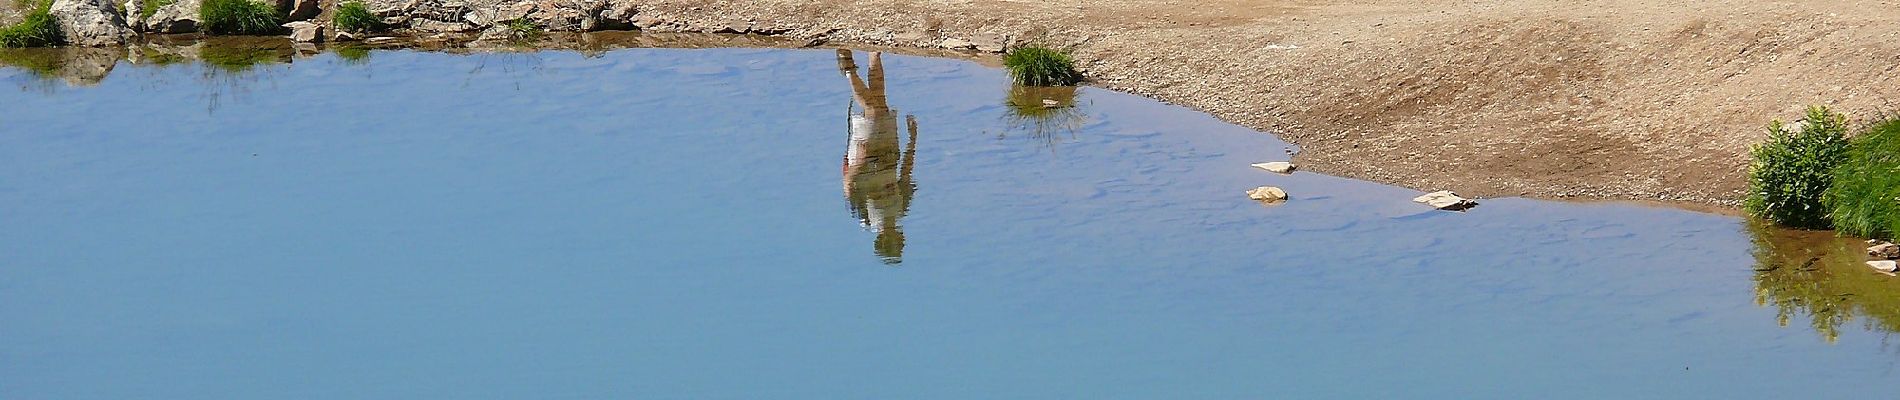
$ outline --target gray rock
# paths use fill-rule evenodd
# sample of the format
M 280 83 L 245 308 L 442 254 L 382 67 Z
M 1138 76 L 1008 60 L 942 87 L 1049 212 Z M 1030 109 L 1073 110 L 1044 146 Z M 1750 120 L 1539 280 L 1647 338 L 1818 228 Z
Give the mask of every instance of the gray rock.
M 306 21 L 297 21 L 284 24 L 282 26 L 291 30 L 290 37 L 293 42 L 302 43 L 312 43 L 321 42 L 324 38 L 322 25 L 317 24 Z
M 1009 43 L 1005 37 L 999 35 L 989 34 L 980 34 L 971 39 L 974 43 L 975 49 L 985 52 L 999 53 L 1005 51 L 1008 47 Z
M 51 6 L 50 12 L 57 22 L 61 33 L 69 44 L 77 46 L 95 47 L 123 45 L 136 33 L 129 28 L 113 0 L 56 0 Z
M 955 38 L 947 38 L 942 40 L 939 45 L 944 48 L 960 50 L 975 48 L 975 44 L 969 41 Z
M 1881 243 L 1868 248 L 1867 250 L 1869 255 L 1875 257 L 1885 259 L 1900 259 L 1900 246 L 1893 243 Z
M 1285 174 L 1291 173 L 1297 169 L 1297 166 L 1289 162 L 1268 162 L 1266 163 L 1262 163 L 1252 164 L 1252 166 L 1261 169 L 1276 173 Z
M 171 4 L 158 8 L 150 18 L 144 21 L 144 30 L 148 32 L 163 33 L 188 33 L 197 32 L 200 27 L 200 20 L 199 10 L 202 0 L 179 0 Z
M 280 10 L 290 10 L 287 17 L 288 21 L 305 21 L 314 18 L 323 11 L 320 0 L 291 0 L 291 5 L 287 8 L 280 8 Z
M 123 14 L 126 21 L 126 26 L 136 32 L 142 29 L 144 25 L 143 14 L 139 12 L 140 0 L 127 0 L 120 5 L 120 10 L 124 10 Z
M 1867 264 L 1874 269 L 1881 272 L 1892 273 L 1899 269 L 1900 269 L 1900 263 L 1893 260 L 1880 260 L 1876 261 L 1868 261 Z
M 1270 186 L 1264 186 L 1253 189 L 1247 192 L 1248 198 L 1258 201 L 1271 203 L 1284 201 L 1288 199 L 1288 194 L 1281 188 Z
M 1450 191 L 1439 191 L 1420 196 L 1413 199 L 1413 201 L 1431 206 L 1438 209 L 1452 211 L 1463 211 L 1479 205 L 1477 202 L 1459 196 L 1455 193 Z

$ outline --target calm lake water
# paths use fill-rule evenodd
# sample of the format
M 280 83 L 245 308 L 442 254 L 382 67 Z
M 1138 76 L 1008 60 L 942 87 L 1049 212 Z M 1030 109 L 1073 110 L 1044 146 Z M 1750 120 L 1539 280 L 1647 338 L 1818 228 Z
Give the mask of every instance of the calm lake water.
M 1310 173 L 1281 176 L 1250 168 L 1249 163 L 1287 159 L 1285 142 L 1187 109 L 1092 87 L 1071 92 L 1013 90 L 1000 71 L 963 61 L 856 52 L 845 62 L 833 50 L 631 49 L 598 53 L 458 54 L 390 50 L 242 66 L 122 63 L 95 85 L 71 85 L 17 67 L 0 71 L 0 229 L 0 399 L 362 399 L 1421 398 L 1891 398 L 1900 392 L 1899 282 L 1857 265 L 1851 241 L 1757 229 L 1735 217 L 1644 206 L 1492 198 L 1468 213 L 1436 212 L 1411 202 L 1412 190 Z M 1259 185 L 1284 186 L 1294 198 L 1276 207 L 1252 202 L 1242 192 Z

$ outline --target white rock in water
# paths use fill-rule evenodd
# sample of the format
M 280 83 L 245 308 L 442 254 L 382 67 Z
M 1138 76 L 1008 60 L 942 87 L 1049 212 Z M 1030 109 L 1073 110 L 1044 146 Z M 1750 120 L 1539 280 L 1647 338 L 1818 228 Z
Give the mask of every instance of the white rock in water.
M 1439 191 L 1420 196 L 1413 199 L 1416 202 L 1426 204 L 1438 209 L 1453 211 L 1462 211 L 1477 206 L 1478 202 L 1460 197 L 1456 193 L 1449 191 Z
M 317 24 L 305 21 L 297 21 L 284 24 L 282 26 L 291 30 L 290 37 L 294 42 L 303 43 L 312 43 L 322 41 L 324 37 L 322 33 L 322 26 Z
M 1268 162 L 1266 163 L 1262 163 L 1252 164 L 1252 166 L 1258 168 L 1272 172 L 1284 174 L 1288 174 L 1296 170 L 1297 166 L 1289 162 Z
M 1257 201 L 1268 202 L 1278 202 L 1288 200 L 1288 194 L 1281 188 L 1270 186 L 1263 186 L 1251 190 L 1247 192 L 1249 198 Z
M 1900 258 L 1900 246 L 1892 243 L 1881 243 L 1868 248 L 1867 250 L 1869 255 L 1874 257 L 1886 259 L 1895 259 Z
M 1892 260 L 1880 260 L 1878 261 L 1868 261 L 1867 264 L 1871 267 L 1878 271 L 1891 273 L 1896 271 L 1896 269 L 1900 269 L 1900 264 Z

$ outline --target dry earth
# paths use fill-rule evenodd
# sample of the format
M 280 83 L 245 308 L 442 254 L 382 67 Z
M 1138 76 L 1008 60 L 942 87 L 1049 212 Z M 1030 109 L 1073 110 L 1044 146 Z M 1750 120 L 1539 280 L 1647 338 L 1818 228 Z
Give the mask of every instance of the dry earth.
M 788 34 L 892 45 L 953 46 L 968 38 L 1072 47 L 1095 84 L 1199 108 L 1229 121 L 1280 134 L 1304 148 L 1298 159 L 1308 169 L 1423 189 L 1451 188 L 1471 195 L 1646 200 L 1732 205 L 1744 188 L 1748 146 L 1765 137 L 1765 125 L 1773 118 L 1797 118 L 1807 104 L 1827 104 L 1862 118 L 1900 107 L 1900 1 L 1631 0 L 1333 1 L 1053 0 L 1029 1 L 889 0 L 774 0 L 728 1 L 640 0 L 640 15 L 702 27 L 747 24 L 787 30 Z M 1281 149 L 1258 149 L 1265 160 Z

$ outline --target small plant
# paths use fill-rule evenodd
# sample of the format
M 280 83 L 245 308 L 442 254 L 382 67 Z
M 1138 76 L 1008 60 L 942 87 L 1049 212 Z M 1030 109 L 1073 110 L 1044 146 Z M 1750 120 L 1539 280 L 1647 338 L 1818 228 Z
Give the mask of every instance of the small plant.
M 271 5 L 251 0 L 204 0 L 199 11 L 203 26 L 208 33 L 223 35 L 266 35 L 280 33 L 285 15 Z
M 1791 125 L 1776 120 L 1770 126 L 1770 139 L 1751 150 L 1754 160 L 1750 170 L 1749 191 L 1743 206 L 1750 214 L 1786 226 L 1811 229 L 1823 229 L 1829 226 L 1828 213 L 1822 202 L 1823 195 L 1831 186 L 1836 168 L 1846 160 L 1848 146 L 1846 117 L 1819 106 L 1809 108 L 1804 120 Z
M 1847 154 L 1845 164 L 1838 169 L 1831 187 L 1824 197 L 1834 226 L 1842 232 L 1858 236 L 1890 239 L 1900 232 L 1900 115 L 1894 115 L 1873 124 L 1852 139 Z
M 51 0 L 45 0 L 35 3 L 22 3 L 31 9 L 19 23 L 0 29 L 0 47 L 15 48 L 56 46 L 64 43 L 64 39 L 57 25 L 55 18 L 50 13 Z
M 144 20 L 150 20 L 160 8 L 176 3 L 178 0 L 140 0 L 139 3 L 140 8 L 139 12 Z
M 512 41 L 525 41 L 539 38 L 543 33 L 542 28 L 532 22 L 525 19 L 516 19 L 506 22 L 504 26 L 507 31 L 507 38 Z
M 1075 70 L 1073 58 L 1063 52 L 1041 47 L 1030 46 L 1016 49 L 1007 54 L 1004 60 L 1004 65 L 1017 84 L 1032 86 L 1065 86 L 1077 84 L 1081 79 L 1080 73 Z
M 368 32 L 382 29 L 382 22 L 362 1 L 348 1 L 339 5 L 336 9 L 333 19 L 336 28 L 342 31 L 357 32 Z

